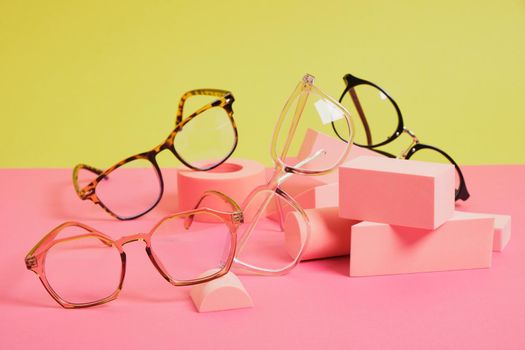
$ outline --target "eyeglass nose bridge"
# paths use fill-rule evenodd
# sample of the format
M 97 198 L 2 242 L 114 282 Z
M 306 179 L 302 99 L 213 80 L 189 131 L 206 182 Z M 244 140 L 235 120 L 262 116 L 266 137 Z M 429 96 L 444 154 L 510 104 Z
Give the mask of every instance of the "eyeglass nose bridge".
M 415 145 L 419 143 L 419 139 L 417 137 L 414 132 L 413 132 L 409 129 L 405 127 L 403 127 L 403 129 L 402 133 L 407 134 L 410 138 L 411 136 L 412 141 L 408 148 L 404 151 L 400 157 L 402 159 L 406 159 L 410 151 Z
M 145 233 L 138 233 L 130 235 L 124 236 L 118 239 L 116 242 L 118 245 L 123 246 L 129 243 L 131 243 L 137 241 L 142 241 L 147 244 L 148 240 L 148 235 Z

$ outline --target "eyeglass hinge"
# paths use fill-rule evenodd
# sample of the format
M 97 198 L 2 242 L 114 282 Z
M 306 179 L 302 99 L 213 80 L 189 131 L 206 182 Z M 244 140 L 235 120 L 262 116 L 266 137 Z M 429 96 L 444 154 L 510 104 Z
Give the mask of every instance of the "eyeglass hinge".
M 35 256 L 30 256 L 25 259 L 26 268 L 29 269 L 31 269 L 38 266 L 38 264 L 37 260 Z
M 314 81 L 315 77 L 307 73 L 303 77 L 303 82 L 307 84 L 311 84 L 310 85 L 314 83 Z
M 80 196 L 82 199 L 86 199 L 90 197 L 90 196 L 94 194 L 94 188 L 88 188 L 80 191 Z
M 234 212 L 232 215 L 232 221 L 237 224 L 238 223 L 243 223 L 244 221 L 244 216 L 242 212 Z
M 226 101 L 230 102 L 234 102 L 235 100 L 234 95 L 233 97 L 232 93 L 228 92 L 224 97 Z

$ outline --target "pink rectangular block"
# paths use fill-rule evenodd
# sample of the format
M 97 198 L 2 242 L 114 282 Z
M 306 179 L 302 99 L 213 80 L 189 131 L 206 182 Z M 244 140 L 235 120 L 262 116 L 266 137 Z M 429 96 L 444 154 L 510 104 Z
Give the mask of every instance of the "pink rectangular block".
M 407 273 L 439 271 L 480 268 L 487 268 L 491 266 L 494 229 L 494 219 L 491 215 L 475 217 L 461 212 L 455 212 L 452 218 L 435 230 L 418 229 L 371 222 L 362 222 L 352 227 L 351 242 L 350 275 L 355 276 L 383 275 Z
M 455 190 L 453 165 L 368 156 L 363 156 L 346 162 L 339 168 L 339 200 L 340 216 L 349 219 L 378 222 L 425 229 L 435 229 L 451 217 L 454 210 L 454 196 Z
M 338 206 L 338 183 L 330 183 L 332 184 L 321 185 L 313 187 L 305 191 L 300 193 L 295 196 L 296 201 L 300 204 L 303 209 L 317 208 L 336 207 Z
M 482 217 L 489 216 L 495 218 L 494 232 L 493 251 L 502 252 L 509 242 L 511 237 L 511 217 L 508 215 L 492 214 L 470 213 L 462 212 L 466 215 L 470 215 L 473 217 Z

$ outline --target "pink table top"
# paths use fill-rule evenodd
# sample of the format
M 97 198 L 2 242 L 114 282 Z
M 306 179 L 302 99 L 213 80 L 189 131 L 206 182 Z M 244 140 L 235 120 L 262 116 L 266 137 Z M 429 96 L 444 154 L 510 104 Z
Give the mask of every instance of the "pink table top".
M 143 244 L 138 243 L 126 245 L 128 268 L 123 290 L 117 300 L 95 308 L 74 310 L 64 310 L 49 297 L 34 274 L 26 270 L 23 260 L 26 253 L 49 229 L 66 220 L 80 221 L 115 236 L 145 231 L 162 217 L 176 210 L 176 171 L 167 171 L 166 192 L 159 206 L 143 218 L 129 222 L 117 222 L 92 203 L 78 200 L 72 188 L 70 169 L 44 170 L 0 170 L 0 216 L 2 224 L 2 238 L 0 262 L 0 349 L 27 349 L 35 345 L 41 348 L 127 348 L 217 348 L 221 349 L 286 348 L 302 348 L 405 349 L 525 349 L 525 222 L 523 214 L 525 199 L 525 165 L 513 166 L 485 166 L 465 167 L 465 174 L 472 198 L 457 207 L 462 210 L 512 215 L 512 238 L 504 253 L 494 253 L 493 266 L 489 269 L 375 277 L 349 278 L 348 257 L 321 260 L 302 263 L 288 275 L 280 277 L 239 276 L 255 302 L 255 308 L 198 314 L 189 296 L 189 288 L 171 286 L 157 273 L 145 254 Z

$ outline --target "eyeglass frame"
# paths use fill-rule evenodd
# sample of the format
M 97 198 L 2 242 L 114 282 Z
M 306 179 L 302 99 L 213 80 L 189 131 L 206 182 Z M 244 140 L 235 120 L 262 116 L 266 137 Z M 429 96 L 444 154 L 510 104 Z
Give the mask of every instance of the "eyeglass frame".
M 239 239 L 237 250 L 233 263 L 233 267 L 261 275 L 282 275 L 288 273 L 299 263 L 310 236 L 310 221 L 305 211 L 294 198 L 279 187 L 285 181 L 293 174 L 312 175 L 324 175 L 334 170 L 344 162 L 350 153 L 352 142 L 348 143 L 346 150 L 335 164 L 329 168 L 318 170 L 301 169 L 301 167 L 319 156 L 322 150 L 294 165 L 288 165 L 285 160 L 288 153 L 290 144 L 295 134 L 296 128 L 301 117 L 306 100 L 302 101 L 303 105 L 299 108 L 298 104 L 292 120 L 294 131 L 287 134 L 286 145 L 280 155 L 277 154 L 277 144 L 282 125 L 286 117 L 284 112 L 292 101 L 304 91 L 314 91 L 319 95 L 327 99 L 342 110 L 349 130 L 353 130 L 353 122 L 348 111 L 334 99 L 313 85 L 315 79 L 312 75 L 306 74 L 294 90 L 285 105 L 275 126 L 271 144 L 271 154 L 274 165 L 274 171 L 267 184 L 256 187 L 245 199 L 241 207 L 244 212 L 250 202 L 260 193 L 264 191 L 273 192 L 282 198 L 295 210 L 300 214 L 306 224 L 305 241 L 292 263 L 281 269 L 265 269 L 241 261 L 237 257 L 246 242 L 253 232 L 256 225 L 262 216 L 273 197 L 269 196 L 259 208 L 248 228 Z M 280 220 L 282 226 L 282 212 L 279 207 Z M 200 205 L 204 196 L 197 203 L 196 208 Z M 350 136 L 352 141 L 354 135 L 351 131 Z
M 235 100 L 232 93 L 226 90 L 212 89 L 196 89 L 184 93 L 179 102 L 177 111 L 175 127 L 165 140 L 164 142 L 152 149 L 129 157 L 104 170 L 99 169 L 85 164 L 79 164 L 75 166 L 73 170 L 72 179 L 75 191 L 81 200 L 90 200 L 95 204 L 100 206 L 108 213 L 115 218 L 121 220 L 130 220 L 135 219 L 144 215 L 151 211 L 160 201 L 164 192 L 164 183 L 161 171 L 156 160 L 156 156 L 164 150 L 170 150 L 173 155 L 186 166 L 192 170 L 201 171 L 205 171 L 213 169 L 226 161 L 234 152 L 238 144 L 238 132 L 236 123 L 233 117 L 233 110 L 232 105 Z M 96 193 L 96 187 L 100 181 L 106 179 L 111 172 L 124 165 L 130 162 L 139 159 L 143 159 L 148 161 L 152 164 L 158 178 L 160 186 L 160 192 L 156 201 L 146 210 L 139 214 L 130 216 L 120 216 L 107 207 L 99 198 Z M 196 167 L 185 160 L 179 155 L 174 146 L 174 140 L 178 132 L 180 132 L 186 124 L 199 115 L 208 110 L 215 107 L 219 107 L 225 110 L 231 123 L 234 133 L 234 142 L 232 148 L 228 154 L 219 162 L 203 168 Z M 199 95 L 219 97 L 218 99 L 207 104 L 197 110 L 187 117 L 183 119 L 183 111 L 185 102 L 191 97 Z M 98 176 L 84 187 L 80 188 L 78 181 L 78 177 L 80 170 L 86 170 Z
M 466 201 L 470 196 L 463 174 L 459 166 L 453 159 L 453 158 L 444 151 L 434 146 L 421 143 L 415 134 L 410 130 L 404 126 L 404 122 L 400 108 L 393 98 L 383 89 L 374 83 L 354 76 L 348 73 L 344 75 L 343 79 L 346 85 L 344 90 L 339 99 L 340 104 L 348 92 L 353 102 L 365 131 L 366 136 L 369 144 L 365 145 L 353 142 L 357 146 L 366 148 L 391 158 L 409 159 L 418 151 L 424 149 L 430 149 L 439 153 L 443 156 L 454 166 L 459 178 L 459 185 L 455 192 L 455 201 L 459 200 Z M 385 140 L 377 144 L 371 144 L 371 134 L 369 126 L 360 103 L 353 89 L 353 88 L 359 85 L 369 85 L 379 90 L 391 102 L 397 113 L 397 126 L 394 132 Z M 410 136 L 412 140 L 410 145 L 400 156 L 396 156 L 388 152 L 375 148 L 389 144 L 404 134 Z M 334 124 L 332 123 L 333 129 L 338 138 L 345 142 L 348 142 L 338 132 Z
M 27 269 L 34 272 L 39 278 L 45 289 L 56 302 L 66 309 L 91 307 L 103 304 L 116 299 L 121 292 L 126 272 L 126 256 L 123 246 L 131 242 L 142 241 L 146 244 L 146 252 L 150 260 L 160 274 L 170 283 L 175 286 L 187 286 L 204 283 L 218 278 L 228 273 L 233 263 L 237 244 L 237 229 L 243 221 L 243 214 L 238 204 L 232 199 L 219 191 L 209 191 L 204 194 L 218 196 L 232 207 L 232 212 L 221 211 L 205 207 L 180 212 L 169 215 L 158 221 L 148 233 L 139 233 L 120 237 L 119 239 L 115 240 L 103 233 L 89 226 L 79 222 L 69 221 L 63 223 L 53 229 L 47 234 L 29 251 L 24 260 Z M 120 279 L 117 289 L 110 295 L 102 299 L 91 302 L 77 303 L 68 302 L 55 292 L 48 280 L 44 269 L 47 252 L 54 246 L 60 243 L 76 239 L 88 238 L 89 237 L 99 239 L 106 245 L 113 246 L 119 251 L 121 262 L 121 270 Z M 189 228 L 187 219 L 202 213 L 211 214 L 227 226 L 230 234 L 230 247 L 228 255 L 221 269 L 208 276 L 190 280 L 175 280 L 165 269 L 161 261 L 151 248 L 151 239 L 156 230 L 167 221 L 180 217 L 185 218 L 185 227 Z M 85 230 L 86 234 L 77 235 L 55 240 L 56 236 L 66 227 L 79 227 Z

